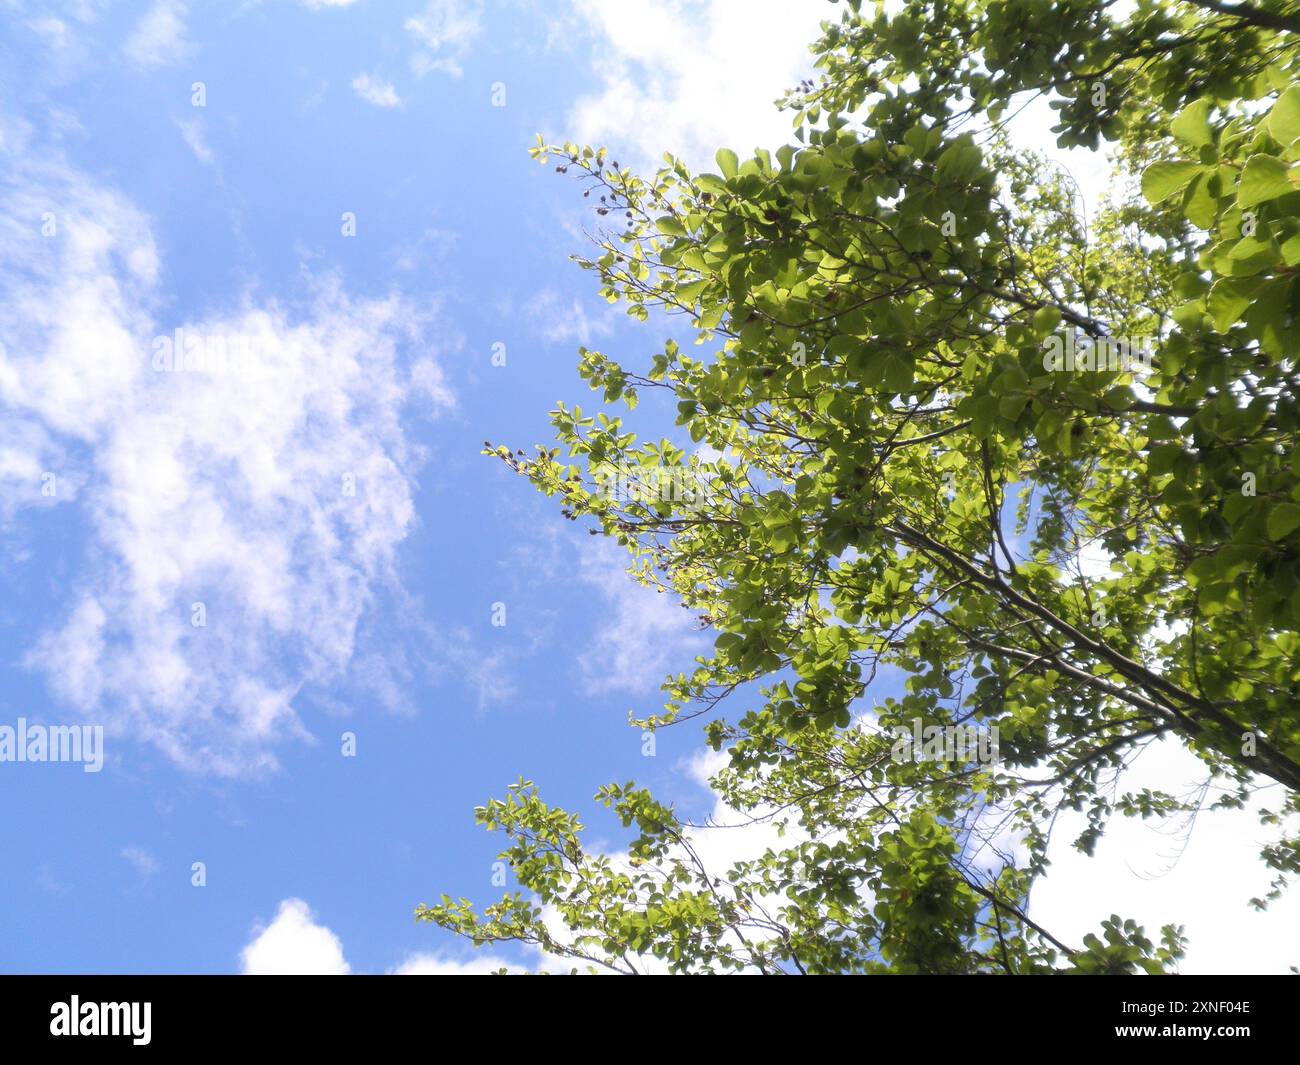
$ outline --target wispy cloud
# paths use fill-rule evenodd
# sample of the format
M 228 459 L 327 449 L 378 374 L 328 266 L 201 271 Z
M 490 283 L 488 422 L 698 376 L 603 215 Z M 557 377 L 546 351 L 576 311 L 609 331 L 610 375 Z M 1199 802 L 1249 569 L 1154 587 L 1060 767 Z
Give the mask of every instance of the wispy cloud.
M 158 0 L 140 20 L 123 46 L 124 55 L 131 65 L 142 70 L 168 65 L 181 59 L 189 52 L 185 36 L 185 18 L 187 11 L 185 5 L 177 0 Z
M 61 166 L 16 166 L 0 218 L 0 440 L 0 477 L 18 479 L 18 501 L 43 502 L 37 470 L 57 474 L 63 492 L 61 448 L 75 446 L 96 487 L 75 503 L 94 537 L 93 563 L 72 582 L 62 619 L 47 627 L 25 658 L 61 699 L 120 732 L 154 744 L 183 766 L 229 775 L 275 765 L 278 743 L 307 733 L 294 704 L 300 694 L 330 684 L 347 670 L 356 646 L 358 625 L 379 585 L 392 585 L 394 550 L 414 524 L 413 485 L 419 455 L 407 441 L 401 416 L 413 398 L 427 417 L 454 399 L 423 338 L 432 320 L 399 298 L 352 299 L 337 282 L 322 279 L 294 305 L 251 300 L 196 320 L 158 321 L 161 268 L 148 222 L 128 201 Z M 197 341 L 247 353 L 244 362 L 186 364 L 184 354 Z M 57 205 L 58 235 L 45 238 L 30 224 Z M 166 369 L 160 338 L 181 350 L 180 371 Z M 418 344 L 423 355 L 409 368 L 404 352 Z
M 147 851 L 137 846 L 129 846 L 121 850 L 121 856 L 133 866 L 141 876 L 147 879 L 156 875 L 159 870 L 159 865 L 156 859 Z
M 580 571 L 582 579 L 595 588 L 604 601 L 595 613 L 603 621 L 590 643 L 576 656 L 586 692 L 595 693 L 618 691 L 641 692 L 656 689 L 667 673 L 689 668 L 694 656 L 707 650 L 707 642 L 700 633 L 694 619 L 672 592 L 659 593 L 638 583 L 624 571 L 629 556 L 613 543 L 600 542 L 584 556 Z
M 61 49 L 66 48 L 70 42 L 71 36 L 67 22 L 60 18 L 52 16 L 46 16 L 28 20 L 27 26 L 43 38 L 52 48 Z
M 613 330 L 608 320 L 589 316 L 582 302 L 576 298 L 566 300 L 553 289 L 544 289 L 529 301 L 524 310 L 525 316 L 534 332 L 551 343 L 577 343 L 587 346 L 597 337 L 607 335 Z
M 175 121 L 185 142 L 197 159 L 205 165 L 211 165 L 215 160 L 215 156 L 207 141 L 202 121 L 196 118 Z
M 367 102 L 377 107 L 386 108 L 394 108 L 401 107 L 403 102 L 399 96 L 393 84 L 367 74 L 362 74 L 354 78 L 351 84 L 357 95 Z
M 430 0 L 422 13 L 407 20 L 404 26 L 420 46 L 411 59 L 411 68 L 420 78 L 434 70 L 459 78 L 463 73 L 461 62 L 481 30 L 482 0 Z

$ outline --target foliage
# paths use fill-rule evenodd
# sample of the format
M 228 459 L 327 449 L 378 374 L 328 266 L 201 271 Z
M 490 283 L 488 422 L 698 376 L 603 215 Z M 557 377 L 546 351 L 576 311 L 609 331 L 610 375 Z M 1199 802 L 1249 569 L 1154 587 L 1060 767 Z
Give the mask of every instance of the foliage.
M 676 971 L 1159 972 L 1175 966 L 1183 941 L 1170 925 L 1157 945 L 1117 916 L 1082 944 L 1064 944 L 1024 912 L 1056 810 L 1084 810 L 1090 826 L 1076 845 L 1090 853 L 1113 814 L 1149 817 L 1240 804 L 1268 784 L 1276 839 L 1263 851 L 1278 892 L 1300 867 L 1300 840 L 1287 828 L 1300 803 L 1300 471 L 1292 455 L 1300 414 L 1296 364 L 1300 271 L 1300 21 L 1280 3 L 1139 2 L 1126 18 L 1102 0 L 909 0 L 895 16 L 849 1 L 815 47 L 820 76 L 790 95 L 797 144 L 744 159 L 723 148 L 714 174 L 695 174 L 672 156 L 653 178 L 636 175 L 591 147 L 538 145 L 535 156 L 581 174 L 602 215 L 623 221 L 581 265 L 599 275 L 604 296 L 644 322 L 653 309 L 688 316 L 702 351 L 693 356 L 671 341 L 639 369 L 583 348 L 579 372 L 610 406 L 656 388 L 673 394 L 684 443 L 642 441 L 616 416 L 560 406 L 552 413 L 560 448 L 488 449 L 628 549 L 640 579 L 672 589 L 718 633 L 713 654 L 667 682 L 665 709 L 637 724 L 657 729 L 707 714 L 706 739 L 730 759 L 714 786 L 739 817 L 788 830 L 764 855 L 719 871 L 705 867 L 690 824 L 631 783 L 598 793 L 637 834 L 626 863 L 584 850 L 578 818 L 547 806 L 526 781 L 478 811 L 479 822 L 512 838 L 506 854 L 522 889 L 479 915 L 466 900 L 421 908 L 418 915 L 482 943 L 517 939 L 587 966 L 640 972 L 652 957 Z M 1011 150 L 1001 128 L 1032 92 L 1053 99 L 1060 145 L 1113 146 L 1121 195 L 1086 226 L 1071 186 L 1041 159 Z M 1204 762 L 1208 784 L 1193 795 L 1113 795 L 1110 782 L 1138 750 L 1161 737 L 1183 744 Z M 896 758 L 895 735 L 919 725 L 998 729 L 998 761 Z M 615 498 L 600 488 L 598 470 L 667 468 L 700 482 L 701 501 Z M 907 675 L 903 698 L 873 695 L 888 670 Z M 1096 354 L 1150 350 L 1151 363 L 1097 360 Z M 1059 351 L 1092 352 L 1070 370 L 1047 357 Z M 735 719 L 722 716 L 723 699 L 752 701 Z M 1079 565 L 1080 552 L 1106 560 L 1108 573 Z

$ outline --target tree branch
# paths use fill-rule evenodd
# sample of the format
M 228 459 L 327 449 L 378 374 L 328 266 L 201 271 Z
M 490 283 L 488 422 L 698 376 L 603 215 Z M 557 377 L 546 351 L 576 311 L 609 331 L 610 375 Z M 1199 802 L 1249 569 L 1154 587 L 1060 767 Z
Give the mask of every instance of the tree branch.
M 1261 10 L 1245 3 L 1231 4 L 1225 3 L 1220 0 L 1185 0 L 1194 6 L 1236 19 L 1253 26 L 1270 29 L 1281 32 L 1300 34 L 1300 16 L 1287 15 Z

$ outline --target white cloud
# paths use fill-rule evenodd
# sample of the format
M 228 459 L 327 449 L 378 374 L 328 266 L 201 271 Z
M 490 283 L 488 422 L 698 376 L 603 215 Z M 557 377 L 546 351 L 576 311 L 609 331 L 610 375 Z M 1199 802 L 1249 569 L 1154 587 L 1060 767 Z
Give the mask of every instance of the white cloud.
M 1087 826 L 1085 814 L 1063 810 L 1055 823 L 1049 856 L 1052 867 L 1034 886 L 1032 916 L 1064 941 L 1077 943 L 1113 912 L 1142 924 L 1153 940 L 1164 923 L 1183 924 L 1190 941 L 1182 973 L 1283 973 L 1300 962 L 1300 896 L 1292 890 L 1261 913 L 1248 905 L 1249 898 L 1265 896 L 1272 876 L 1258 857 L 1262 844 L 1277 839 L 1277 830 L 1259 825 L 1258 812 L 1267 799 L 1238 810 L 1205 810 L 1191 821 L 1184 815 L 1150 821 L 1114 816 L 1091 859 L 1071 846 Z M 1208 777 L 1206 766 L 1174 738 L 1149 744 L 1113 786 L 1116 795 L 1148 788 L 1178 796 L 1196 795 Z M 1078 574 L 1091 581 L 1111 578 L 1110 556 L 1098 539 L 1082 545 L 1074 562 Z M 1188 633 L 1186 618 L 1155 623 L 1145 640 L 1150 660 L 1158 665 L 1162 649 Z M 1264 793 L 1277 806 L 1276 786 Z
M 478 975 L 491 975 L 503 968 L 517 968 L 503 959 L 490 955 L 477 955 L 466 960 L 458 960 L 430 953 L 419 953 L 411 956 L 397 968 L 390 971 L 392 975 L 444 975 L 455 976 Z
M 358 1 L 356 0 L 302 0 L 303 5 L 311 10 L 320 10 L 328 8 L 346 8 Z
M 396 108 L 402 106 L 402 101 L 392 83 L 375 78 L 368 74 L 361 74 L 352 80 L 352 88 L 362 99 L 376 107 L 387 108 Z
M 317 921 L 308 904 L 300 898 L 287 898 L 280 903 L 275 917 L 269 925 L 255 928 L 253 938 L 240 952 L 241 972 L 245 975 L 349 975 L 353 970 L 346 959 L 342 942 L 332 930 Z M 498 956 L 476 953 L 463 960 L 431 952 L 418 952 L 410 955 L 398 966 L 388 971 L 390 975 L 489 975 L 511 964 Z
M 676 594 L 660 593 L 637 583 L 624 571 L 629 556 L 612 542 L 602 541 L 583 557 L 579 576 L 597 589 L 606 602 L 597 614 L 605 621 L 591 644 L 576 657 L 587 693 L 619 691 L 643 691 L 657 687 L 667 673 L 690 668 L 694 656 L 707 650 L 707 643 L 696 628 L 693 615 L 682 609 Z
M 177 120 L 176 124 L 185 142 L 199 161 L 207 166 L 215 162 L 215 156 L 207 142 L 202 122 L 197 118 Z
M 105 5 L 99 0 L 67 0 L 58 4 L 47 0 L 45 4 L 31 5 L 10 2 L 4 5 L 7 13 L 15 14 L 25 6 L 44 7 L 44 11 L 21 23 L 33 34 L 33 40 L 23 41 L 21 47 L 28 48 L 34 43 L 43 50 L 40 60 L 42 80 L 50 86 L 65 84 L 85 77 L 87 69 L 102 63 L 102 33 L 96 24 L 104 13 Z M 12 21 L 16 27 L 20 22 L 14 17 Z M 51 113 L 62 109 L 51 108 Z
M 1276 838 L 1277 830 L 1259 825 L 1257 801 L 1242 811 L 1206 811 L 1191 824 L 1184 817 L 1149 821 L 1115 816 L 1090 859 L 1070 846 L 1087 824 L 1085 814 L 1063 811 L 1056 823 L 1049 853 L 1051 867 L 1033 886 L 1030 915 L 1064 942 L 1076 944 L 1112 913 L 1138 921 L 1154 941 L 1163 923 L 1183 924 L 1191 942 L 1180 971 L 1186 974 L 1283 973 L 1300 962 L 1300 895 L 1293 890 L 1261 913 L 1248 906 L 1248 899 L 1266 894 L 1271 876 L 1258 857 L 1261 843 Z M 1173 740 L 1151 744 L 1120 781 L 1118 792 L 1150 788 L 1181 796 L 1196 791 L 1207 777 L 1204 765 Z M 1278 804 L 1275 787 L 1269 794 L 1273 808 Z
M 69 25 L 61 18 L 49 16 L 35 19 L 28 21 L 27 26 L 41 36 L 52 48 L 61 49 L 68 47 L 70 39 Z
M 124 45 L 123 50 L 128 62 L 141 70 L 168 65 L 181 59 L 189 49 L 184 35 L 186 6 L 178 0 L 158 0 L 140 20 Z
M 614 4 L 591 0 L 575 0 L 576 9 L 594 34 L 594 70 L 600 90 L 577 101 L 569 119 L 573 139 L 609 145 L 617 158 L 643 166 L 658 165 L 665 149 L 683 157 L 694 167 L 712 169 L 715 150 L 730 145 L 743 155 L 756 146 L 774 148 L 791 140 L 791 116 L 774 108 L 773 102 L 813 70 L 808 46 L 817 38 L 819 21 L 835 16 L 835 9 L 823 3 L 792 3 L 788 0 L 648 0 L 635 4 Z
M 613 330 L 608 320 L 590 318 L 582 302 L 575 297 L 566 303 L 554 289 L 543 289 L 524 308 L 525 315 L 534 331 L 550 343 L 578 343 L 588 347 L 595 337 L 607 335 Z
M 425 356 L 407 372 L 402 352 L 423 335 L 430 318 L 396 298 L 353 300 L 335 283 L 322 280 L 299 307 L 246 300 L 198 321 L 156 319 L 161 269 L 146 219 L 127 202 L 62 168 L 20 167 L 0 220 L 0 440 L 0 479 L 17 481 L 19 501 L 42 502 L 35 471 L 54 471 L 69 490 L 86 481 L 77 503 L 94 536 L 90 564 L 64 598 L 68 612 L 42 635 L 26 658 L 60 698 L 120 734 L 152 742 L 181 765 L 226 775 L 275 766 L 275 745 L 306 732 L 294 704 L 303 689 L 317 690 L 345 674 L 353 655 L 358 625 L 379 586 L 393 583 L 393 550 L 414 523 L 413 472 L 419 458 L 405 437 L 400 414 L 413 395 L 428 414 L 453 402 L 440 370 Z M 189 337 L 245 337 L 257 350 L 250 371 L 155 372 L 153 339 L 179 328 Z M 31 222 L 49 210 L 57 216 L 57 235 L 43 238 Z M 206 625 L 194 626 L 196 603 L 203 603 Z
M 241 972 L 246 975 L 347 975 L 350 971 L 339 938 L 328 928 L 315 922 L 313 914 L 306 902 L 296 898 L 282 900 L 274 921 L 259 930 L 253 939 L 241 952 Z
M 415 39 L 420 48 L 411 56 L 411 68 L 420 78 L 435 70 L 459 78 L 463 73 L 461 62 L 481 30 L 482 0 L 430 0 L 423 12 L 406 20 L 405 28 Z
M 155 876 L 159 870 L 159 865 L 156 859 L 147 851 L 137 846 L 128 846 L 121 851 L 121 857 L 127 861 L 146 879 Z
M 455 407 L 455 396 L 446 381 L 446 377 L 442 368 L 434 359 L 425 357 L 413 362 L 410 372 L 410 387 L 413 393 L 419 394 L 427 398 L 432 414 Z

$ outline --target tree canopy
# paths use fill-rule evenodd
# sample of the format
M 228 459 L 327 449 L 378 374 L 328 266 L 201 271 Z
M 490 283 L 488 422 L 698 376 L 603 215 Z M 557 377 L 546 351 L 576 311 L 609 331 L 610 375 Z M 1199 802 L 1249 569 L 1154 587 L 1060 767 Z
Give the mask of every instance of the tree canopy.
M 709 869 L 681 815 L 633 783 L 605 785 L 596 795 L 636 834 L 625 860 L 584 848 L 579 817 L 549 806 L 526 780 L 476 812 L 484 827 L 505 832 L 518 889 L 483 911 L 448 897 L 416 913 L 477 942 L 531 942 L 581 968 L 684 971 L 1009 973 L 1167 971 L 1185 948 L 1178 926 L 1150 933 L 1117 914 L 1082 942 L 1065 943 L 1026 912 L 1028 889 L 1045 868 L 1050 823 L 1061 808 L 1087 813 L 1079 847 L 1090 852 L 1113 819 L 1265 800 L 1273 839 L 1263 852 L 1278 896 L 1300 864 L 1300 472 L 1292 450 L 1300 420 L 1300 78 L 1300 14 L 1287 2 L 1040 0 L 907 0 L 897 12 L 848 0 L 813 47 L 818 74 L 779 103 L 794 117 L 793 144 L 745 157 L 721 148 L 715 173 L 695 173 L 671 155 L 652 177 L 618 166 L 604 149 L 539 141 L 533 155 L 579 177 L 605 226 L 582 264 L 633 317 L 684 315 L 699 337 L 697 354 L 672 343 L 635 364 L 581 348 L 579 372 L 600 397 L 595 413 L 561 404 L 552 414 L 559 447 L 486 449 L 628 551 L 636 579 L 672 589 L 716 634 L 713 652 L 666 681 L 667 701 L 637 727 L 697 726 L 728 761 L 713 783 L 732 810 L 786 831 L 762 856 Z M 1105 209 L 1089 219 L 1069 176 L 1007 137 L 1015 112 L 1037 94 L 1053 101 L 1059 145 L 1110 151 L 1116 178 Z M 1115 795 L 1107 785 L 1142 746 L 1164 739 L 1195 752 L 1214 786 L 1191 798 L 1154 791 Z M 997 738 L 997 759 L 898 757 L 898 735 L 957 724 Z M 638 394 L 667 389 L 677 402 L 676 442 L 630 429 Z M 694 484 L 698 494 L 607 491 L 609 469 Z M 907 676 L 902 697 L 876 695 L 889 669 Z

